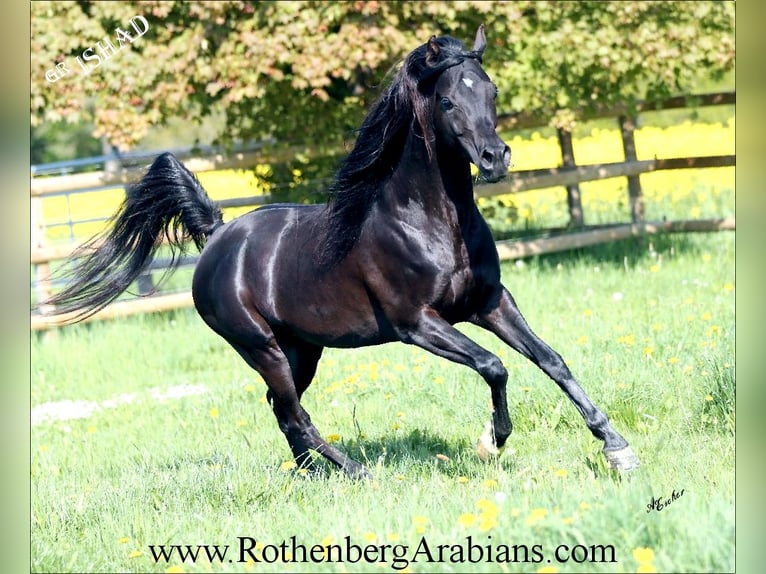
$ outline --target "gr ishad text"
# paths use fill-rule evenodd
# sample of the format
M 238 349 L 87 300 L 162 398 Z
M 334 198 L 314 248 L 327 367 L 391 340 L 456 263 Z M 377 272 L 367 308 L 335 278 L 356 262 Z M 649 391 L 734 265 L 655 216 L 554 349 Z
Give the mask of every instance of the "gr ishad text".
M 45 78 L 47 82 L 54 83 L 67 76 L 79 69 L 84 75 L 88 75 L 100 66 L 117 55 L 125 48 L 144 35 L 149 29 L 149 23 L 144 16 L 137 15 L 129 19 L 128 24 L 124 29 L 120 27 L 115 28 L 113 34 L 105 36 L 94 45 L 85 49 L 75 57 L 75 65 L 65 60 L 57 63 L 54 67 L 46 71 Z

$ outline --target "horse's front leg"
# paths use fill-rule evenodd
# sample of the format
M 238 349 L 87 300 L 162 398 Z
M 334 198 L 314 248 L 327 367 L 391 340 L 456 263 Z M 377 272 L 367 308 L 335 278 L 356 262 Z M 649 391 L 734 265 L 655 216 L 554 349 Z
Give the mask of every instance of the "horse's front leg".
M 472 318 L 472 322 L 494 333 L 507 344 L 533 362 L 561 388 L 582 416 L 593 435 L 604 442 L 603 452 L 611 468 L 619 470 L 631 470 L 639 465 L 638 459 L 626 440 L 613 429 L 606 415 L 596 407 L 576 380 L 559 354 L 538 337 L 530 328 L 507 289 L 501 286 L 483 312 Z
M 491 455 L 499 455 L 512 431 L 512 425 L 508 409 L 506 395 L 507 371 L 498 357 L 480 346 L 455 328 L 432 309 L 426 309 L 421 313 L 415 326 L 402 334 L 402 342 L 414 344 L 441 357 L 469 367 L 480 374 L 490 388 L 493 406 L 492 424 L 486 428 L 477 445 L 477 452 L 484 461 Z

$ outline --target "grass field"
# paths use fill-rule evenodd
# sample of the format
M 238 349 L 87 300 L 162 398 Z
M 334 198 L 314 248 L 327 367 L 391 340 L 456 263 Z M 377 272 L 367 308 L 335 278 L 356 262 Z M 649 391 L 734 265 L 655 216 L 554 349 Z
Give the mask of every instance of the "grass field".
M 387 572 L 718 572 L 734 570 L 734 437 L 735 409 L 734 235 L 725 233 L 638 240 L 503 265 L 503 277 L 534 329 L 561 353 L 594 401 L 603 408 L 636 450 L 643 466 L 622 477 L 606 469 L 597 443 L 558 388 L 533 366 L 490 335 L 468 326 L 462 329 L 502 358 L 509 371 L 509 403 L 515 427 L 508 453 L 486 465 L 478 459 L 472 447 L 489 415 L 489 391 L 477 374 L 409 347 L 397 345 L 350 351 L 327 350 L 303 403 L 324 436 L 373 470 L 375 481 L 354 484 L 332 468 L 313 478 L 292 467 L 289 450 L 264 399 L 265 385 L 191 310 L 68 327 L 51 334 L 31 334 L 32 571 L 234 572 Z M 292 547 L 291 537 L 308 548 L 321 544 L 314 558 L 333 559 L 332 546 L 352 549 L 345 562 L 299 563 L 302 549 Z M 161 544 L 203 549 L 195 562 L 181 559 L 177 548 L 157 559 Z M 354 555 L 353 546 L 369 547 L 370 564 Z M 662 510 L 648 508 L 654 499 L 673 498 Z

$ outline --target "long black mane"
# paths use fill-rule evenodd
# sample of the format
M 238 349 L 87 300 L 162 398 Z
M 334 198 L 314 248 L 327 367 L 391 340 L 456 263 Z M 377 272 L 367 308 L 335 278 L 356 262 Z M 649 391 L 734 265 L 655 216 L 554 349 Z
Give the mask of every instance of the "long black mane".
M 407 56 L 382 94 L 374 104 L 358 130 L 354 147 L 341 164 L 334 182 L 328 190 L 330 196 L 322 244 L 319 255 L 320 261 L 328 265 L 336 264 L 345 257 L 357 241 L 368 213 L 383 186 L 399 162 L 409 131 L 414 130 L 424 141 L 430 157 L 432 153 L 432 140 L 431 95 L 436 80 L 443 71 L 462 62 L 467 58 L 481 59 L 481 54 L 465 50 L 462 42 L 450 36 L 442 36 L 418 47 Z M 436 50 L 428 48 L 430 43 L 435 43 Z

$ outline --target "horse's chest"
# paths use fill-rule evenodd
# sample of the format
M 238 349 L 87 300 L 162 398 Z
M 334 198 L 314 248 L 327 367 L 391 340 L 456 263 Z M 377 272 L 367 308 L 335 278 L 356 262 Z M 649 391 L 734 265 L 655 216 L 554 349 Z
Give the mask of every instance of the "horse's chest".
M 475 254 L 470 254 L 463 248 L 461 253 L 457 254 L 451 269 L 446 271 L 443 277 L 444 291 L 437 305 L 445 312 L 453 312 L 459 316 L 474 314 L 495 274 L 491 264 L 476 264 Z

